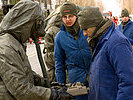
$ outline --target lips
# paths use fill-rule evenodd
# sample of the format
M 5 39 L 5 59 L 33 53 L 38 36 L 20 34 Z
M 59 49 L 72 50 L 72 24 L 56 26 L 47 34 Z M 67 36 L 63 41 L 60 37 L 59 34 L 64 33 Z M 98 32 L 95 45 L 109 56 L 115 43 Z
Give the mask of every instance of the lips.
M 71 25 L 73 23 L 69 22 L 66 22 L 67 25 Z

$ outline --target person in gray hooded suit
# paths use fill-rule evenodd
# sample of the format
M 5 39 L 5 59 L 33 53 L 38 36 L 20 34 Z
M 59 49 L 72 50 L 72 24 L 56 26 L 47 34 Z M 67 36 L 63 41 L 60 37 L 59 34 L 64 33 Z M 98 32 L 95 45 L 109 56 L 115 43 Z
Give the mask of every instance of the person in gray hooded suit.
M 59 31 L 62 24 L 61 16 L 60 13 L 57 13 L 52 16 L 50 15 L 51 16 L 50 20 L 49 17 L 45 20 L 48 20 L 49 19 L 48 23 L 45 29 L 46 33 L 45 38 L 44 36 L 45 40 L 44 48 L 44 52 L 45 56 L 44 54 L 44 59 L 48 69 L 47 72 L 49 78 L 51 82 L 55 82 L 56 81 L 55 74 L 55 66 L 54 51 L 54 39 L 56 35 Z
M 45 30 L 44 32 L 43 21 L 43 14 L 41 9 L 39 5 L 33 1 L 25 0 L 26 1 L 21 1 L 16 4 L 7 14 L 2 21 L 0 27 L 0 78 L 0 100 L 70 100 L 71 96 L 62 89 L 59 91 L 58 89 L 58 91 L 54 89 L 46 88 L 44 78 L 38 75 L 34 72 L 32 70 L 27 56 L 24 50 L 23 45 L 29 38 L 30 37 L 34 40 L 40 36 L 44 36 Z

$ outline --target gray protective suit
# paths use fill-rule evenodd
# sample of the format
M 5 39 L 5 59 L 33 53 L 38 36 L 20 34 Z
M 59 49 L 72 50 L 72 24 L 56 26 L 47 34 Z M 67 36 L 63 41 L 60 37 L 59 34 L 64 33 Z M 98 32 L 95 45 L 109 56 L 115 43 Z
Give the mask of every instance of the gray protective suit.
M 51 19 L 49 19 L 47 26 L 45 30 L 46 31 L 45 40 L 44 48 L 46 51 L 45 56 L 44 54 L 44 59 L 48 68 L 47 73 L 49 78 L 52 82 L 55 81 L 56 81 L 55 76 L 55 66 L 54 51 L 54 39 L 56 35 L 59 31 L 62 24 L 60 13 L 55 14 L 54 17 L 53 15 Z
M 4 18 L 1 23 L 0 30 L 1 31 L 0 36 L 0 100 L 49 100 L 51 94 L 51 90 L 48 88 L 42 87 L 38 85 L 43 85 L 44 87 L 45 82 L 44 82 L 42 77 L 42 79 L 34 73 L 32 72 L 30 64 L 27 56 L 23 48 L 22 44 L 29 38 L 31 34 L 31 30 L 35 21 L 35 20 L 40 19 L 38 20 L 43 20 L 42 12 L 41 9 L 38 4 L 31 1 L 21 1 L 15 5 Z M 36 80 L 37 78 L 41 80 L 42 81 L 38 81 Z

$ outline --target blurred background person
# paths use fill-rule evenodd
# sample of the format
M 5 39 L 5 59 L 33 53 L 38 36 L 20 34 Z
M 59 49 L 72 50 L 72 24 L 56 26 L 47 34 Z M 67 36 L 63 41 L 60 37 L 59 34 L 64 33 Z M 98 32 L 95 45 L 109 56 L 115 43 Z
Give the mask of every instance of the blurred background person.
M 126 8 L 122 10 L 121 13 L 121 17 L 122 21 L 120 25 L 117 26 L 117 30 L 121 32 L 128 38 L 132 45 L 133 45 L 133 23 L 130 19 L 128 10 Z
M 46 33 L 45 38 L 44 36 L 45 41 L 43 53 L 45 54 L 44 57 L 44 59 L 48 69 L 47 72 L 49 78 L 51 82 L 55 82 L 56 81 L 55 72 L 55 66 L 54 51 L 54 39 L 56 35 L 59 31 L 62 24 L 61 16 L 60 13 L 58 13 L 56 14 L 50 17 L 53 17 L 50 19 L 49 20 L 45 29 Z

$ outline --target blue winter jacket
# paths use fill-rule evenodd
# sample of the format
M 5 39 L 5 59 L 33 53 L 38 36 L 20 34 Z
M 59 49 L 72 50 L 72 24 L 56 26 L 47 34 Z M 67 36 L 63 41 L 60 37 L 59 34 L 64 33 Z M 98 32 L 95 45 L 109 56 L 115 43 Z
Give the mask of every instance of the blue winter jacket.
M 133 22 L 130 20 L 125 27 L 123 31 L 122 25 L 123 24 L 121 24 L 117 26 L 117 30 L 121 32 L 128 38 L 132 45 L 133 45 Z
M 61 83 L 65 83 L 66 81 L 66 69 L 68 70 L 68 74 L 69 82 L 70 83 L 80 82 L 85 83 L 86 79 L 86 75 L 90 72 L 89 71 L 90 66 L 89 68 L 91 58 L 91 54 L 89 46 L 88 47 L 87 36 L 86 38 L 83 34 L 83 31 L 80 30 L 78 40 L 77 40 L 69 33 L 67 31 L 64 26 L 62 26 L 60 32 L 56 35 L 55 42 L 55 46 L 54 53 L 55 57 L 56 75 L 57 82 Z
M 120 32 L 115 29 L 115 25 L 113 24 L 102 37 L 98 43 L 96 47 L 92 56 L 92 61 L 90 69 L 90 73 L 89 84 L 90 89 L 89 100 L 133 100 L 133 50 L 131 45 L 127 38 Z

